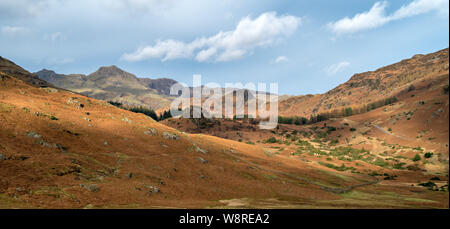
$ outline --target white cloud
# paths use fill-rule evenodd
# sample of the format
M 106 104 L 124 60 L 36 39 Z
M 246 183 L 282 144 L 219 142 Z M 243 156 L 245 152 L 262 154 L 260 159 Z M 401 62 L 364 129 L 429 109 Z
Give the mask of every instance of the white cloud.
M 288 60 L 289 59 L 285 56 L 280 56 L 276 58 L 274 62 L 276 63 L 287 62 Z
M 114 1 L 108 0 L 100 0 L 101 4 L 111 9 L 119 11 L 128 11 L 128 13 L 139 14 L 144 14 L 148 12 L 156 15 L 160 15 L 169 10 L 173 8 L 178 1 L 172 0 L 118 0 Z
M 328 25 L 331 30 L 335 33 L 339 34 L 346 33 L 352 33 L 358 31 L 377 27 L 385 24 L 388 20 L 385 15 L 385 8 L 387 4 L 386 2 L 376 2 L 373 6 L 369 11 L 358 14 L 351 18 L 346 17 L 336 22 L 332 23 Z
M 194 45 L 190 44 L 186 44 L 182 42 L 174 40 L 168 40 L 162 41 L 158 40 L 154 46 L 147 46 L 138 48 L 134 53 L 130 54 L 125 54 L 122 56 L 124 60 L 131 61 L 138 61 L 151 58 L 162 58 L 162 61 L 165 61 L 174 59 L 187 58 L 191 57 L 194 50 Z
M 449 1 L 447 0 L 416 0 L 411 3 L 405 6 L 403 6 L 399 9 L 391 16 L 392 20 L 395 20 L 426 13 L 433 11 L 445 12 L 446 11 L 448 12 L 449 5 Z
M 332 22 L 327 25 L 329 29 L 336 34 L 349 34 L 382 26 L 388 22 L 405 18 L 434 11 L 444 12 L 448 12 L 449 3 L 448 0 L 416 0 L 408 4 L 403 6 L 392 14 L 387 16 L 386 13 L 387 1 L 380 2 L 376 2 L 369 11 L 357 14 L 352 18 L 346 17 L 335 22 Z
M 115 1 L 107 0 L 97 0 L 96 3 L 99 3 L 101 8 L 111 10 L 117 13 L 123 14 L 125 13 L 129 15 L 138 16 L 149 14 L 160 16 L 164 16 L 169 12 L 177 7 L 177 4 L 180 4 L 181 0 L 113 0 Z M 88 1 L 89 3 L 93 1 Z
M 14 17 L 23 17 L 36 16 L 44 10 L 48 9 L 51 4 L 59 2 L 58 0 L 16 0 L 12 1 L 4 0 L 0 0 L 0 18 L 3 17 L 9 18 Z
M 188 59 L 195 58 L 198 62 L 213 61 L 229 61 L 241 58 L 257 47 L 261 47 L 270 45 L 281 39 L 290 35 L 295 32 L 300 24 L 300 18 L 293 16 L 277 16 L 275 12 L 262 13 L 259 17 L 254 19 L 247 17 L 243 18 L 237 25 L 234 31 L 220 32 L 213 36 L 198 38 L 189 43 L 174 40 L 156 41 L 156 45 L 150 46 L 140 47 L 133 53 L 126 53 L 121 58 L 128 61 L 137 61 L 154 58 L 158 58 L 164 61 L 183 58 Z
M 198 62 L 202 62 L 206 61 L 216 54 L 217 53 L 217 49 L 214 47 L 210 47 L 212 48 L 202 50 L 196 54 L 196 59 Z
M 335 64 L 332 65 L 325 69 L 326 73 L 329 75 L 335 75 L 337 73 L 342 71 L 349 66 L 350 66 L 350 63 L 346 61 L 342 61 L 342 62 Z
M 74 7 L 74 10 L 93 10 L 91 9 L 99 10 L 100 13 L 106 9 L 117 11 L 114 13 L 120 13 L 139 14 L 152 13 L 156 15 L 160 15 L 174 7 L 180 0 L 99 0 L 95 1 L 89 0 L 0 0 L 0 18 L 9 18 L 23 17 L 33 17 L 38 16 L 55 9 L 59 9 L 67 7 Z
M 29 32 L 29 29 L 25 27 L 6 26 L 5 26 L 3 26 L 1 32 L 2 30 L 2 34 L 11 37 L 15 37 L 25 35 Z

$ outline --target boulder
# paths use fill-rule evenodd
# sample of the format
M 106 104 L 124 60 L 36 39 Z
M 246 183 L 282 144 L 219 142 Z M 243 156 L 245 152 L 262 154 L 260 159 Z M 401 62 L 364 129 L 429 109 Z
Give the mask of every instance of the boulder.
M 158 133 L 158 131 L 154 128 L 148 128 L 145 132 L 144 130 L 144 134 L 152 136 L 156 136 Z
M 201 157 L 199 157 L 198 160 L 203 164 L 207 163 L 208 161 L 204 159 Z
M 35 132 L 31 131 L 30 131 L 26 133 L 27 135 L 27 136 L 35 138 L 40 138 L 41 136 L 41 135 Z
M 175 140 L 179 140 L 180 138 L 181 137 L 177 135 L 169 132 L 163 132 L 163 134 L 162 134 L 165 139 Z

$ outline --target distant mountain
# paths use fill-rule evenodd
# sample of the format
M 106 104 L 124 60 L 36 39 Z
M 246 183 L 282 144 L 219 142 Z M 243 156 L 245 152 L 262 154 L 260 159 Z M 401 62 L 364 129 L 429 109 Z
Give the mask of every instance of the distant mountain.
M 121 69 L 113 65 L 101 67 L 95 72 L 88 75 L 78 74 L 69 74 L 71 75 L 58 74 L 50 70 L 44 69 L 35 73 L 39 78 L 55 85 L 56 86 L 80 93 L 87 96 L 107 101 L 113 101 L 120 102 L 129 106 L 142 106 L 149 107 L 155 110 L 168 106 L 173 99 L 170 95 L 170 87 L 178 81 L 165 78 L 158 79 L 138 78 L 136 76 Z
M 160 94 L 169 95 L 170 95 L 170 87 L 174 84 L 178 82 L 172 79 L 166 78 L 151 79 L 149 78 L 138 78 L 139 81 L 143 84 L 150 88 L 157 90 Z
M 281 101 L 279 105 L 279 114 L 283 116 L 299 116 L 308 117 L 311 115 L 335 110 L 339 110 L 347 107 L 358 106 L 374 102 L 378 100 L 398 95 L 414 88 L 414 85 L 420 81 L 426 80 L 430 81 L 430 86 L 432 80 L 444 75 L 448 75 L 449 65 L 449 48 L 431 54 L 423 55 L 415 55 L 409 59 L 403 60 L 397 63 L 372 71 L 356 74 L 352 76 L 350 80 L 323 94 L 295 96 Z

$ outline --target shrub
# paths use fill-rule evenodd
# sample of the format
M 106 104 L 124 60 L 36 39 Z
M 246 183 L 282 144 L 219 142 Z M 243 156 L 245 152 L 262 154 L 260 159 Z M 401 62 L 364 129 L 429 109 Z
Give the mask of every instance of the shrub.
M 403 166 L 407 163 L 400 162 L 402 163 L 397 163 L 393 165 L 394 170 L 395 169 L 400 169 L 398 170 L 403 169 L 404 169 Z
M 424 154 L 424 157 L 426 158 L 430 158 L 434 155 L 433 154 L 432 152 L 428 152 Z
M 310 143 L 308 141 L 304 141 L 300 139 L 299 139 L 297 144 L 296 142 L 296 145 L 303 146 L 310 146 Z
M 351 107 L 349 107 L 345 109 L 345 116 L 351 116 L 353 113 L 353 111 Z
M 122 103 L 113 101 L 108 101 L 108 103 L 112 105 L 120 108 L 121 106 L 122 108 Z
M 274 137 L 270 137 L 270 138 L 265 141 L 265 142 L 270 143 L 277 143 L 278 142 L 276 138 Z
M 335 131 L 337 130 L 337 128 L 332 126 L 328 126 L 327 129 L 328 127 L 328 132 Z
M 444 86 L 443 90 L 444 94 L 448 94 L 449 92 L 449 85 L 445 85 L 447 86 Z
M 303 117 L 301 117 L 301 124 L 303 125 L 307 124 L 308 120 L 307 118 Z
M 335 145 L 340 142 L 339 141 L 338 139 L 334 139 L 330 141 L 330 145 Z
M 412 159 L 412 161 L 417 162 L 415 161 L 420 161 L 421 159 L 420 155 L 418 154 L 416 154 Z
M 375 171 L 372 172 L 367 175 L 372 176 L 380 176 L 383 174 L 379 174 Z
M 385 175 L 384 180 L 396 180 L 394 179 L 398 176 L 396 175 L 390 175 L 386 173 L 385 172 L 384 177 Z
M 377 160 L 373 163 L 376 165 L 382 167 L 387 167 L 385 166 L 389 165 L 386 161 L 381 158 L 377 158 Z
M 293 124 L 294 120 L 294 118 L 290 117 L 285 117 L 279 116 L 278 119 L 278 123 L 283 124 Z
M 347 167 L 343 164 L 340 165 L 342 166 L 337 166 L 333 164 L 321 162 L 318 163 L 320 164 L 329 168 L 330 168 L 334 169 L 338 171 L 355 170 L 355 168 L 353 167 Z
M 408 167 L 407 165 L 407 169 L 411 171 L 418 171 L 421 169 L 416 165 L 409 165 Z
M 425 183 L 420 183 L 419 185 L 424 187 L 428 187 L 428 188 L 432 189 L 432 188 L 437 186 L 434 182 L 430 181 L 429 181 Z
M 326 138 L 327 137 L 327 133 L 325 132 L 320 132 L 318 133 L 317 134 L 317 138 Z
M 351 132 L 356 131 L 356 128 L 352 128 L 354 127 L 350 128 L 350 131 L 353 131 Z

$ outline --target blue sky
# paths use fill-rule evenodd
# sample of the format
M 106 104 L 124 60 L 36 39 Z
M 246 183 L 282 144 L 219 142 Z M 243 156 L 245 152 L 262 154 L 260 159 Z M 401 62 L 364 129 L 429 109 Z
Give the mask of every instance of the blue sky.
M 151 78 L 168 77 L 191 85 L 192 74 L 202 74 L 204 83 L 215 82 L 222 84 L 236 82 L 278 82 L 280 94 L 294 94 L 323 93 L 346 81 L 355 73 L 369 71 L 410 57 L 415 54 L 434 52 L 449 46 L 449 25 L 448 0 L 400 0 L 378 1 L 344 0 L 340 1 L 264 0 L 243 1 L 239 0 L 115 0 L 100 0 L 95 2 L 87 0 L 18 0 L 14 1 L 0 0 L 0 55 L 10 59 L 32 72 L 45 68 L 54 70 L 59 73 L 90 73 L 105 65 L 115 65 L 138 76 Z

